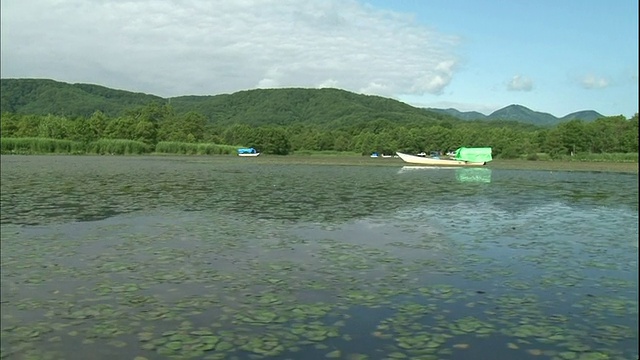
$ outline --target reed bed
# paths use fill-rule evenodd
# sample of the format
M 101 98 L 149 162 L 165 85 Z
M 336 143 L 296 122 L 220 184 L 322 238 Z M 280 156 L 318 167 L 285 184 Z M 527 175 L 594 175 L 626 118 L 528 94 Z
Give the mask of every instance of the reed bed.
M 152 152 L 153 147 L 143 142 L 133 140 L 119 139 L 100 139 L 86 145 L 86 153 L 105 155 L 107 154 L 112 155 L 135 155 L 144 154 Z
M 57 153 L 80 154 L 85 152 L 83 143 L 75 141 L 69 140 L 54 139 L 48 138 L 31 137 L 27 138 L 4 138 L 0 139 L 0 153 L 5 154 L 38 154 Z
M 236 146 L 228 145 L 223 145 L 211 143 L 198 143 L 176 142 L 159 142 L 155 148 L 155 153 L 170 154 L 199 155 L 223 155 L 234 154 L 237 148 Z
M 337 151 L 329 150 L 322 151 L 312 150 L 298 150 L 294 151 L 292 155 L 299 156 L 342 156 L 346 157 L 355 156 L 359 156 L 363 155 L 358 152 Z
M 566 155 L 562 157 L 562 160 L 569 161 L 575 161 L 598 162 L 638 162 L 638 153 L 578 153 L 573 156 Z
M 542 161 L 550 161 L 573 162 L 603 162 L 634 163 L 638 163 L 638 153 L 579 153 L 572 155 L 558 155 L 552 156 L 546 153 L 535 153 L 521 156 L 519 160 Z

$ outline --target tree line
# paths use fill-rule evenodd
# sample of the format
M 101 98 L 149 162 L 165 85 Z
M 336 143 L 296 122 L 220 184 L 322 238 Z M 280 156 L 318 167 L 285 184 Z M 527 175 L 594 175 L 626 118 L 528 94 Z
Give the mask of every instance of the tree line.
M 398 122 L 382 117 L 366 121 L 340 121 L 331 126 L 300 122 L 283 125 L 253 125 L 241 123 L 227 124 L 217 123 L 199 112 L 193 111 L 178 113 L 167 103 L 154 102 L 126 112 L 118 116 L 109 116 L 97 110 L 89 116 L 33 115 L 4 112 L 1 117 L 0 134 L 1 138 L 47 138 L 89 143 L 104 139 L 117 139 L 138 141 L 153 149 L 159 142 L 206 143 L 249 147 L 253 147 L 266 154 L 286 155 L 296 151 L 344 151 L 368 154 L 374 152 L 389 154 L 399 151 L 411 153 L 436 150 L 444 151 L 453 150 L 459 147 L 489 146 L 493 148 L 494 156 L 503 158 L 532 157 L 539 153 L 546 153 L 553 157 L 581 152 L 594 153 L 638 153 L 638 114 L 629 119 L 622 116 L 604 117 L 591 122 L 576 120 L 561 123 L 553 127 L 524 126 L 517 123 L 488 121 L 475 121 L 414 123 Z

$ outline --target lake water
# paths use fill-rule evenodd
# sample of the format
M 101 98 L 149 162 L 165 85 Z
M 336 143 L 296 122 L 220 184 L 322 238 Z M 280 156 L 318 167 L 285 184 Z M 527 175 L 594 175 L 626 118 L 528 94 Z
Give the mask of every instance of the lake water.
M 286 158 L 275 162 L 229 157 L 145 157 L 1 156 L 1 359 L 384 359 L 627 359 L 638 358 L 638 180 L 637 174 L 469 169 L 440 169 L 393 166 L 287 164 Z

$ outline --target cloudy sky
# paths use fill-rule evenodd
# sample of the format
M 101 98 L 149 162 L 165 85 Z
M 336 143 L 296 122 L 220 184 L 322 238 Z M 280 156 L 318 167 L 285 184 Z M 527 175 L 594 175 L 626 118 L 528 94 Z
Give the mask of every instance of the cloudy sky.
M 486 114 L 510 104 L 518 104 L 560 117 L 579 110 L 595 110 L 605 115 L 623 115 L 629 118 L 638 111 L 638 0 L 546 0 L 524 1 L 490 0 L 70 0 L 2 0 L 1 5 L 1 78 L 46 78 L 73 83 L 92 83 L 114 88 L 169 97 L 183 95 L 212 95 L 256 88 L 301 87 L 311 88 L 330 87 L 399 99 L 415 106 L 453 108 L 463 111 L 475 110 Z

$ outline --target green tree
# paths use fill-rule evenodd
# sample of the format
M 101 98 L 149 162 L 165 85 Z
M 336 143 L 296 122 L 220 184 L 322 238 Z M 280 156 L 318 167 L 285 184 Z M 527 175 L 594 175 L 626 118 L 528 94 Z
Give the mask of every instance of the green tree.
M 7 113 L 2 114 L 0 118 L 0 137 L 11 137 L 15 135 L 18 130 L 18 125 L 20 116 L 14 113 Z
M 548 154 L 552 157 L 556 157 L 560 155 L 564 155 L 568 153 L 568 150 L 565 145 L 565 140 L 564 142 L 562 131 L 557 128 L 554 128 L 548 132 L 543 147 L 543 151 Z
M 86 138 L 89 141 L 93 141 L 102 138 L 105 131 L 110 120 L 102 111 L 96 111 L 86 120 L 87 128 L 88 126 Z
M 253 130 L 250 126 L 243 124 L 235 124 L 226 129 L 223 133 L 222 137 L 225 143 L 231 145 L 238 145 L 249 146 L 250 143 L 254 142 L 256 137 Z
M 563 147 L 572 153 L 577 152 L 587 151 L 589 142 L 585 128 L 584 121 L 576 119 L 558 125 L 555 130 L 557 132 Z
M 105 129 L 103 134 L 105 138 L 116 139 L 120 139 L 135 140 L 136 138 L 134 135 L 134 130 L 137 123 L 133 117 L 129 116 L 123 116 L 110 120 Z
M 71 124 L 69 120 L 64 117 L 52 115 L 47 115 L 39 121 L 38 130 L 38 137 L 46 138 L 59 139 L 68 139 L 71 133 Z
M 195 141 L 200 141 L 204 138 L 205 134 L 205 129 L 207 124 L 207 120 L 202 114 L 191 111 L 180 117 L 181 132 L 187 136 L 187 137 L 191 136 Z
M 132 132 L 132 136 L 134 140 L 140 141 L 150 145 L 157 143 L 157 125 L 152 122 L 148 120 L 139 120 L 135 126 Z
M 350 151 L 352 150 L 351 146 L 351 142 L 348 135 L 344 133 L 341 132 L 336 136 L 334 141 L 333 150 L 338 151 Z
M 17 128 L 14 134 L 15 137 L 37 137 L 38 135 L 39 125 L 41 120 L 41 116 L 35 115 L 22 115 L 17 124 Z
M 254 141 L 249 144 L 265 154 L 284 155 L 288 155 L 291 150 L 291 146 L 285 130 L 280 127 L 267 127 L 263 128 L 258 128 L 257 134 L 257 138 L 253 140 Z

